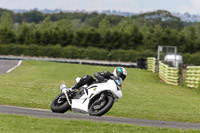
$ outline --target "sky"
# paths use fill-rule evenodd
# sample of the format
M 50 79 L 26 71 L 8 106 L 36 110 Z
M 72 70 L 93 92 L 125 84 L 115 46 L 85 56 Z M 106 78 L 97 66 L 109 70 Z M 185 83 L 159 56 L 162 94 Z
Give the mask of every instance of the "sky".
M 56 8 L 64 10 L 79 10 L 92 11 L 113 10 L 127 12 L 132 12 L 136 13 L 149 11 L 153 11 L 161 9 L 167 10 L 171 12 L 178 12 L 183 13 L 188 12 L 192 14 L 200 14 L 200 0 L 0 0 L 0 6 L 1 8 L 14 9 L 31 9 L 35 8 L 42 9 L 56 9 Z

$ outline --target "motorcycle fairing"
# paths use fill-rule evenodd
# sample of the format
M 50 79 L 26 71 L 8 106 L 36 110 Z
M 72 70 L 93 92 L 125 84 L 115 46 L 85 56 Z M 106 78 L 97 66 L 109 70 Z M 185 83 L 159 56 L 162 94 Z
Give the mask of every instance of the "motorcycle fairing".
M 101 83 L 93 84 L 89 86 L 84 90 L 85 92 L 85 94 L 81 97 L 78 99 L 72 99 L 72 111 L 75 112 L 88 112 L 89 104 L 90 100 L 95 96 L 101 93 L 101 92 L 108 91 L 112 93 L 114 97 L 118 98 L 122 98 L 122 93 L 121 89 L 118 89 L 118 88 L 113 80 L 109 80 L 105 83 Z

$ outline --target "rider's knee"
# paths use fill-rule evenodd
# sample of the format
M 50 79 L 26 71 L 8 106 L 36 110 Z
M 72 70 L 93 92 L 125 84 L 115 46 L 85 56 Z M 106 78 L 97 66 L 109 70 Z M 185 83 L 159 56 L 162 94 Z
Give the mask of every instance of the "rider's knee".
M 94 82 L 94 78 L 90 75 L 87 75 L 83 76 L 80 80 L 80 82 L 90 84 L 93 82 Z

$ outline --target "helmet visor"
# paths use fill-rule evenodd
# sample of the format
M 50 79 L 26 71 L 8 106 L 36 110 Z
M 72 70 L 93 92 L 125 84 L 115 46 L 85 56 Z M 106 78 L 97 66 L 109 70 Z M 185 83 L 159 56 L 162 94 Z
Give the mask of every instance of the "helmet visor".
M 121 71 L 117 71 L 117 76 L 121 78 L 122 78 L 123 81 L 126 77 L 126 75 L 124 75 Z
M 124 81 L 126 77 L 126 75 L 122 74 L 120 76 L 122 79 Z

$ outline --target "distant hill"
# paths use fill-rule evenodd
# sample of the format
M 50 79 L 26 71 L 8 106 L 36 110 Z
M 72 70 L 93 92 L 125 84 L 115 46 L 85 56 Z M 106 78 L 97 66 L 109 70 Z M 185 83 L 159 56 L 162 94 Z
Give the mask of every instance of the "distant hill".
M 84 10 L 77 10 L 71 11 L 73 10 L 69 10 L 53 9 L 55 10 L 47 9 L 43 9 L 41 10 L 37 8 L 35 8 L 30 10 L 22 9 L 13 9 L 12 11 L 16 13 L 23 13 L 35 10 L 36 11 L 38 11 L 44 13 L 51 13 L 68 12 L 76 12 L 91 13 Z M 182 20 L 180 21 L 187 22 L 200 22 L 200 15 L 187 13 L 182 14 L 180 13 L 171 13 L 172 15 L 180 18 Z M 147 12 L 134 13 L 132 12 L 125 12 L 114 10 L 105 10 L 101 12 L 95 11 L 94 12 L 101 14 L 115 15 L 126 16 L 130 16 L 144 14 Z M 152 12 L 154 12 L 153 10 Z
M 188 13 L 181 14 L 179 13 L 172 13 L 174 16 L 179 17 L 182 21 L 187 22 L 200 22 L 200 15 L 195 15 Z

